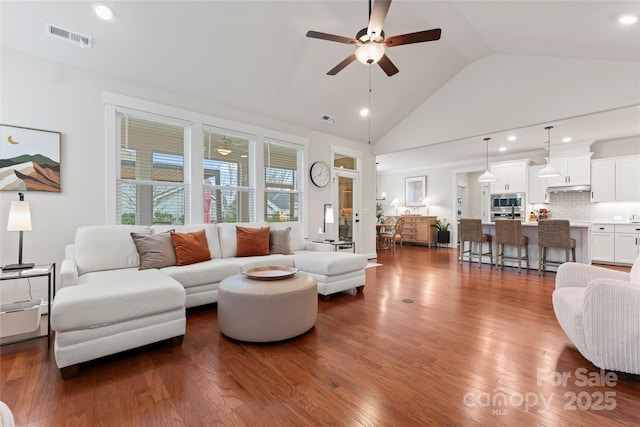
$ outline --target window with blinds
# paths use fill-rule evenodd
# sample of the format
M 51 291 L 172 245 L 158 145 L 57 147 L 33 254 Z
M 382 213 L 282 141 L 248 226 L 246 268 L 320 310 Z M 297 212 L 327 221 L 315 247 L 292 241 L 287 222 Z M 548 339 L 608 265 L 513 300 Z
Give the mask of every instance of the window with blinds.
M 264 146 L 264 160 L 265 202 L 264 212 L 266 220 L 270 222 L 295 221 L 300 220 L 300 201 L 303 200 L 300 181 L 300 173 L 302 165 L 303 148 L 295 145 L 273 140 L 266 140 Z
M 255 220 L 255 180 L 252 176 L 252 140 L 250 135 L 235 134 L 219 129 L 203 126 L 204 139 L 203 144 L 204 157 L 203 164 L 204 175 L 203 188 L 203 216 L 205 223 L 236 222 L 249 222 Z
M 171 123 L 165 118 L 158 115 L 157 120 L 151 114 L 138 115 L 117 110 L 116 115 L 117 122 L 118 154 L 119 171 L 116 186 L 117 216 L 122 224 L 185 224 L 185 195 L 188 189 L 185 179 L 184 146 L 188 128 L 183 124 Z

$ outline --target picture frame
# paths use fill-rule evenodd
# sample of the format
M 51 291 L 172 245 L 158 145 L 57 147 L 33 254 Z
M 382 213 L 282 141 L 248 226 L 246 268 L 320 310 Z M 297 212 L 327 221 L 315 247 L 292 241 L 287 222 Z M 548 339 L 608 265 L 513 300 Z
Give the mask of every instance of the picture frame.
M 61 132 L 0 124 L 0 191 L 30 191 L 61 192 L 60 172 L 61 168 L 60 158 Z
M 421 176 L 419 177 L 409 177 L 405 179 L 405 205 L 415 207 L 419 206 L 423 204 L 426 197 L 426 191 L 427 181 L 426 176 Z

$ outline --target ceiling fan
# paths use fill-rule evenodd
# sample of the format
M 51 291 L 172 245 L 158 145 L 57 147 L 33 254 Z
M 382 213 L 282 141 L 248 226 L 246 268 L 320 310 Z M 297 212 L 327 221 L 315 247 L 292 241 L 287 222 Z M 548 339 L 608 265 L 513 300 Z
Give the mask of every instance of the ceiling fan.
M 383 26 L 392 0 L 377 0 L 373 2 L 369 0 L 369 25 L 357 33 L 355 38 L 351 38 L 308 30 L 307 37 L 354 45 L 357 47 L 355 52 L 346 58 L 326 74 L 335 75 L 356 59 L 364 64 L 370 64 L 377 63 L 387 75 L 391 76 L 399 72 L 398 68 L 391 61 L 385 53 L 385 48 L 408 44 L 439 40 L 441 35 L 440 28 L 393 36 L 385 38 Z

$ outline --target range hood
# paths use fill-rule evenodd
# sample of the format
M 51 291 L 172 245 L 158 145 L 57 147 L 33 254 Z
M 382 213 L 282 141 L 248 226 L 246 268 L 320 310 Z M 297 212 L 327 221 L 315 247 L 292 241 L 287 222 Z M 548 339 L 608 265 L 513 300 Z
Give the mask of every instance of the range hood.
M 551 193 L 566 192 L 586 192 L 590 191 L 590 186 L 588 185 L 576 185 L 572 186 L 557 186 L 547 187 L 546 191 Z

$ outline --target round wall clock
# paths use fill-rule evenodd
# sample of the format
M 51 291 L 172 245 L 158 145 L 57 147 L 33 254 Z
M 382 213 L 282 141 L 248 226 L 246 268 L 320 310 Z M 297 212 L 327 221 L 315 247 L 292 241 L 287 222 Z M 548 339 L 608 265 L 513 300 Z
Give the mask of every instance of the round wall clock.
M 329 183 L 330 177 L 330 168 L 325 162 L 321 161 L 316 161 L 311 165 L 310 170 L 310 177 L 313 184 L 319 187 L 324 187 Z

